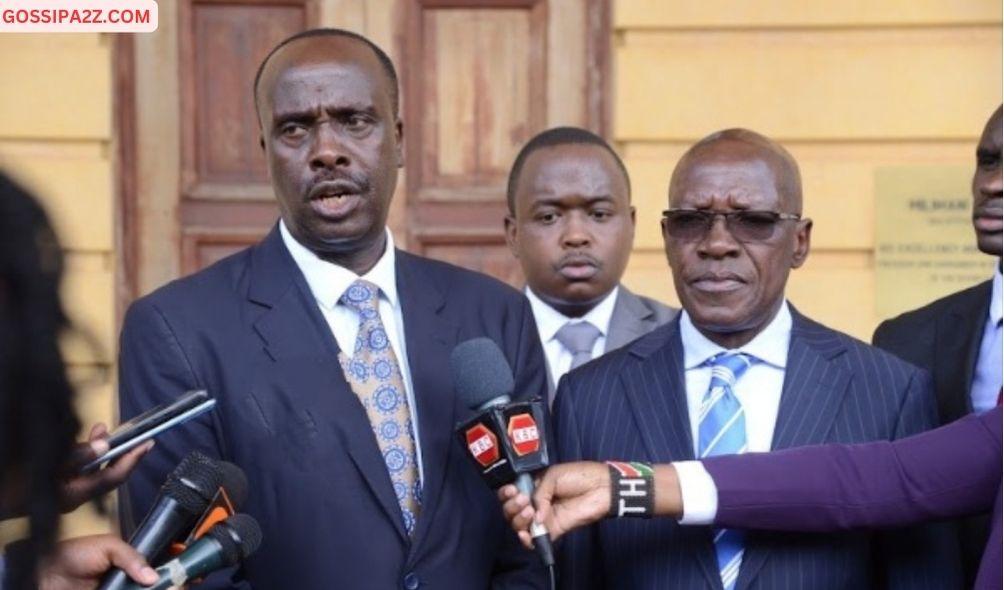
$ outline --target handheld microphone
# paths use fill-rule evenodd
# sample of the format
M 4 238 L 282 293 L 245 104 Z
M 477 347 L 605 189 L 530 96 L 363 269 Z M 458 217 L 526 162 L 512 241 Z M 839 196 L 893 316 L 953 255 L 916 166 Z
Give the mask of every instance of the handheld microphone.
M 222 484 L 214 495 L 186 538 L 182 541 L 175 541 L 170 547 L 169 555 L 175 556 L 183 552 L 186 548 L 205 534 L 215 525 L 236 514 L 238 509 L 244 504 L 248 491 L 248 482 L 245 474 L 237 465 L 224 461 L 218 461 L 220 477 Z
M 128 543 L 149 561 L 155 561 L 171 543 L 192 526 L 203 512 L 221 485 L 221 472 L 218 462 L 195 450 L 184 458 L 166 480 L 153 506 L 130 538 Z M 116 567 L 107 574 L 97 590 L 121 590 L 129 581 L 128 575 Z
M 514 481 L 518 489 L 532 499 L 534 486 L 531 474 L 549 465 L 548 451 L 543 429 L 546 417 L 541 399 L 512 402 L 512 395 L 515 385 L 512 371 L 503 353 L 492 339 L 482 337 L 466 341 L 458 345 L 451 354 L 450 365 L 456 392 L 466 406 L 477 413 L 475 417 L 459 425 L 456 431 L 462 445 L 480 471 L 485 482 L 494 489 Z M 536 551 L 545 565 L 554 566 L 554 556 L 550 538 L 544 524 L 533 522 L 530 531 Z
M 262 539 L 262 534 L 258 523 L 248 514 L 238 514 L 216 524 L 203 536 L 175 558 L 156 569 L 159 579 L 153 586 L 144 586 L 130 582 L 123 590 L 168 590 L 172 588 L 179 588 L 191 580 L 203 577 L 218 570 L 238 564 L 257 549 Z

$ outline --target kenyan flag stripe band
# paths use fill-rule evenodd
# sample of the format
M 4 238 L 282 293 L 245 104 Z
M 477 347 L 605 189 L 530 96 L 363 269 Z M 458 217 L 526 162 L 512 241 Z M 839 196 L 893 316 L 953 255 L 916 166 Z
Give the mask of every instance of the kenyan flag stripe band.
M 620 518 L 626 516 L 648 518 L 654 513 L 654 471 L 651 465 L 639 462 L 629 462 L 607 461 L 611 480 L 611 501 L 608 516 Z

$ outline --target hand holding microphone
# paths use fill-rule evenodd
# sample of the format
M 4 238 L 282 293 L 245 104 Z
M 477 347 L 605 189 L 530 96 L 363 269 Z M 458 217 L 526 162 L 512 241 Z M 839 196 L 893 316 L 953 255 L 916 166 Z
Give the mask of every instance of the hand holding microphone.
M 253 518 L 245 514 L 237 514 L 212 526 L 208 532 L 188 547 L 185 551 L 156 570 L 157 580 L 152 586 L 133 584 L 126 585 L 123 590 L 167 590 L 171 588 L 180 587 L 192 580 L 200 578 L 218 570 L 238 564 L 257 549 L 262 539 L 260 527 Z
M 42 561 L 38 570 L 38 590 L 85 590 L 92 589 L 111 567 L 121 568 L 134 580 L 141 583 L 152 584 L 157 580 L 157 575 L 138 552 L 117 536 L 106 534 L 68 539 L 57 543 L 54 552 Z
M 129 540 L 129 544 L 148 560 L 154 563 L 164 555 L 170 544 L 183 539 L 220 494 L 221 487 L 236 505 L 242 503 L 247 493 L 247 483 L 243 473 L 239 468 L 231 464 L 214 460 L 196 451 L 188 455 L 168 477 L 152 507 Z M 128 578 L 123 570 L 115 569 L 110 572 L 103 581 L 98 590 L 121 590 L 128 582 Z
M 536 522 L 543 523 L 554 541 L 570 531 L 602 519 L 609 513 L 611 501 L 611 477 L 604 463 L 581 462 L 556 465 L 546 470 L 538 480 L 532 498 L 514 485 L 506 485 L 499 489 L 498 493 L 506 518 L 525 546 L 532 549 L 532 541 L 529 529 Z
M 544 523 L 554 541 L 573 530 L 593 523 L 605 518 L 668 516 L 679 518 L 684 510 L 677 472 L 672 464 L 649 465 L 637 463 L 581 461 L 550 466 L 539 478 L 532 497 L 513 485 L 505 485 L 497 491 L 506 517 L 526 547 L 532 547 L 530 528 L 537 522 Z M 652 471 L 647 476 L 622 474 L 637 467 Z
M 478 468 L 487 484 L 493 488 L 512 483 L 529 498 L 533 493 L 532 474 L 548 465 L 549 459 L 544 429 L 545 417 L 543 403 L 540 399 L 512 402 L 512 396 L 515 386 L 512 371 L 502 352 L 494 342 L 486 337 L 464 341 L 453 350 L 450 361 L 455 390 L 466 406 L 477 413 L 475 417 L 457 427 L 457 434 L 468 455 Z M 531 542 L 546 566 L 554 566 L 554 555 L 547 529 L 541 524 L 535 522 L 530 525 Z

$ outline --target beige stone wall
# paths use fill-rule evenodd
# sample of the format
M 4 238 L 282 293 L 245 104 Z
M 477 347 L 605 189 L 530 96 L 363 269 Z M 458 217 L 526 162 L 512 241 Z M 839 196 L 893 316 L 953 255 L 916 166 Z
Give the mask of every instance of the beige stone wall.
M 874 311 L 874 173 L 877 167 L 896 165 L 975 165 L 975 143 L 989 114 L 1002 100 L 1001 2 L 994 0 L 897 0 L 832 2 L 793 0 L 670 2 L 662 0 L 614 0 L 614 136 L 633 176 L 639 228 L 625 283 L 641 292 L 675 303 L 676 298 L 664 257 L 658 223 L 672 167 L 689 144 L 712 131 L 733 126 L 749 127 L 781 141 L 801 164 L 805 194 L 805 213 L 815 221 L 811 256 L 806 266 L 792 274 L 788 297 L 804 312 L 833 327 L 867 340 L 880 319 Z
M 114 297 L 114 224 L 115 183 L 112 111 L 112 62 L 111 37 L 95 34 L 31 35 L 1 34 L 0 43 L 0 131 L 0 168 L 34 192 L 49 212 L 65 249 L 66 271 L 62 299 L 75 326 L 95 338 L 98 349 L 86 344 L 86 340 L 78 335 L 67 337 L 65 352 L 73 377 L 80 382 L 79 405 L 82 422 L 89 425 L 99 421 L 110 422 L 113 416 L 111 361 L 114 357 L 116 335 Z M 67 518 L 64 534 L 77 534 L 107 530 L 107 521 L 97 518 L 89 508 Z M 103 376 L 96 385 L 82 386 L 94 382 L 94 376 Z

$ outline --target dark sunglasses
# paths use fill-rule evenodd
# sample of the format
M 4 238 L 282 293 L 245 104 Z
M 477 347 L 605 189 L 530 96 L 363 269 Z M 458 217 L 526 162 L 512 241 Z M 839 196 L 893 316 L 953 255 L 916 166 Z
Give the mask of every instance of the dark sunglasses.
M 784 220 L 799 220 L 801 215 L 767 211 L 745 210 L 726 212 L 719 212 L 704 210 L 684 209 L 680 208 L 663 211 L 667 233 L 672 237 L 680 240 L 691 241 L 702 239 L 711 229 L 716 217 L 720 216 L 724 218 L 727 230 L 737 240 L 745 242 L 763 241 L 773 237 L 778 222 Z

